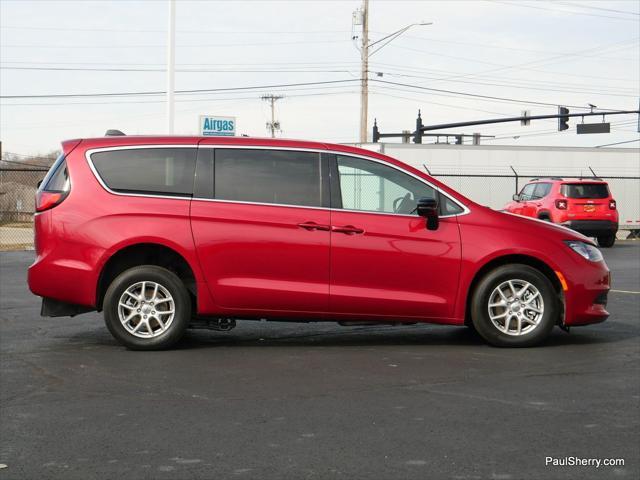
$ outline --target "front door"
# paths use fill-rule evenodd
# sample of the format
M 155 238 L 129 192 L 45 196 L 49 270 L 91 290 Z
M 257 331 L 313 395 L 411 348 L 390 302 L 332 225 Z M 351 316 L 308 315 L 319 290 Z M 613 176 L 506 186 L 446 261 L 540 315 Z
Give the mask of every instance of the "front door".
M 194 195 L 191 208 L 192 230 L 200 262 L 215 304 L 236 311 L 268 311 L 271 315 L 290 312 L 326 312 L 328 307 L 330 230 L 330 213 L 328 207 L 328 189 L 320 154 L 316 152 L 237 148 L 201 148 L 198 163 L 196 185 L 203 185 L 202 174 L 207 179 L 213 177 L 213 188 L 208 190 L 204 181 L 203 193 Z
M 332 238 L 330 300 L 330 308 L 333 313 L 372 318 L 388 316 L 384 319 L 417 317 L 426 318 L 448 318 L 452 316 L 458 285 L 461 257 L 460 237 L 456 214 L 462 212 L 462 208 L 421 180 L 398 169 L 372 160 L 337 155 L 332 170 Z M 417 201 L 424 197 L 439 198 L 443 213 L 438 230 L 426 230 L 425 219 L 414 213 Z

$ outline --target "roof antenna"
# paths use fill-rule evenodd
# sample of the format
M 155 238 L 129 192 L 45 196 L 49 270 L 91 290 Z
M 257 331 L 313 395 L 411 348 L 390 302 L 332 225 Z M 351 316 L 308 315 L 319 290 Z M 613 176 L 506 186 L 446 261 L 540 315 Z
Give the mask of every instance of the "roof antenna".
M 115 129 L 108 129 L 105 134 L 105 136 L 127 136 L 122 131 Z

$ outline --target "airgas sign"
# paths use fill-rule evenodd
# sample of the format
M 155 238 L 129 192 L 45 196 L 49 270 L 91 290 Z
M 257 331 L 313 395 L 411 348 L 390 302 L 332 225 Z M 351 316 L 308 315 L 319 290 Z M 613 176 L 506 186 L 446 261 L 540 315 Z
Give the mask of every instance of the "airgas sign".
M 202 115 L 199 122 L 200 128 L 200 136 L 234 136 L 236 133 L 236 121 L 235 117 L 208 116 Z

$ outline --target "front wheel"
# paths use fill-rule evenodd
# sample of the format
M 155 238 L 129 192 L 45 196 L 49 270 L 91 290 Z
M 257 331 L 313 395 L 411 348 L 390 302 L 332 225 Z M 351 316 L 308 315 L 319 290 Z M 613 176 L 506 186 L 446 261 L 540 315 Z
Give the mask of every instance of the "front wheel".
M 480 335 L 489 343 L 495 346 L 512 347 L 524 347 L 536 345 L 546 339 L 554 326 L 559 321 L 560 307 L 558 297 L 550 280 L 538 270 L 530 266 L 522 264 L 512 264 L 499 267 L 484 276 L 473 293 L 471 308 L 471 313 L 473 324 Z
M 110 284 L 104 299 L 104 312 L 105 322 L 112 335 L 127 348 L 135 350 L 157 350 L 167 348 L 174 344 L 182 337 L 191 317 L 191 303 L 189 294 L 182 281 L 172 272 L 164 268 L 146 265 L 132 268 L 122 273 Z
M 614 243 L 615 245 L 616 236 L 614 233 L 613 235 L 599 236 L 597 237 L 598 245 L 603 248 L 608 248 L 613 247 Z

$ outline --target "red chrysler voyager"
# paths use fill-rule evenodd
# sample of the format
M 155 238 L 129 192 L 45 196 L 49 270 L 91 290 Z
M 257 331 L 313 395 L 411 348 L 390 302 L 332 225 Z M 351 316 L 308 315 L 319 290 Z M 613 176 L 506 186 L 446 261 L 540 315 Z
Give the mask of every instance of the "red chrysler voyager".
M 343 324 L 428 322 L 472 327 L 490 344 L 501 346 L 531 346 L 546 338 L 555 325 L 564 328 L 604 321 L 611 274 L 591 239 L 564 227 L 493 210 L 477 204 L 424 173 L 385 155 L 353 147 L 312 142 L 249 138 L 155 137 L 110 136 L 102 138 L 65 141 L 62 154 L 38 188 L 35 222 L 36 259 L 28 272 L 30 291 L 43 298 L 42 316 L 70 316 L 93 310 L 103 311 L 108 329 L 119 342 L 132 349 L 161 349 L 178 342 L 187 328 L 232 329 L 236 320 L 337 321 Z

